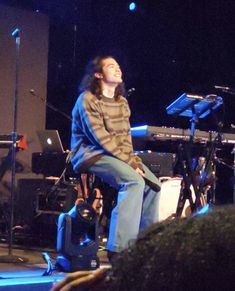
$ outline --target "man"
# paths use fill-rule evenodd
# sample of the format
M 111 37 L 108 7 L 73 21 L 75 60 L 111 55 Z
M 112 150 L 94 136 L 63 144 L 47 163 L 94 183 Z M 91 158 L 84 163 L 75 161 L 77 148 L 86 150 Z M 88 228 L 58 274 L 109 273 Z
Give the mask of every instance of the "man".
M 150 170 L 144 165 L 139 157 L 133 153 L 133 149 L 130 131 L 130 122 L 129 124 L 130 110 L 126 98 L 123 97 L 124 93 L 124 89 L 121 70 L 115 59 L 111 57 L 97 57 L 88 64 L 85 77 L 84 77 L 80 87 L 82 93 L 78 98 L 72 113 L 72 134 L 71 145 L 72 157 L 71 161 L 75 171 L 81 172 L 86 171 L 94 174 L 118 190 L 117 206 L 113 209 L 111 218 L 109 238 L 107 246 L 109 259 L 114 254 L 119 252 L 128 247 L 129 243 L 137 238 L 139 231 L 150 225 L 158 220 L 157 208 L 159 195 L 148 186 L 149 185 L 157 191 L 160 191 L 160 184 L 158 180 Z

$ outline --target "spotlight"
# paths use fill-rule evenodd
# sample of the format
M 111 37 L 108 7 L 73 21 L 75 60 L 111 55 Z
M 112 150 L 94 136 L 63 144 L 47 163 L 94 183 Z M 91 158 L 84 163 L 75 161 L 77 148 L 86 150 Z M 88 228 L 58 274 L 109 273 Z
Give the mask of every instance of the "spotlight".
M 57 250 L 59 253 L 56 263 L 56 267 L 62 271 L 67 272 L 71 272 L 79 270 L 90 270 L 95 269 L 99 267 L 99 259 L 97 255 L 98 249 L 98 234 L 97 230 L 98 224 L 96 211 L 92 207 L 91 205 L 85 202 L 81 202 L 80 204 L 76 205 L 67 213 L 62 213 L 59 217 L 58 221 L 57 244 Z
M 130 11 L 134 11 L 136 8 L 136 3 L 135 2 L 131 2 L 129 5 L 129 9 Z

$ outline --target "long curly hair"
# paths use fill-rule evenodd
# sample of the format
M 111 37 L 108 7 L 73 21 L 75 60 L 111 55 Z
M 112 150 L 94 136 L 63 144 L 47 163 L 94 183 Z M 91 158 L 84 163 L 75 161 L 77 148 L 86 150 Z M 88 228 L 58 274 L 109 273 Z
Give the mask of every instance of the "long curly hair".
M 85 72 L 85 74 L 79 86 L 79 92 L 88 91 L 89 91 L 93 94 L 99 99 L 100 99 L 102 94 L 101 85 L 101 80 L 95 77 L 95 73 L 102 73 L 103 65 L 103 60 L 110 58 L 114 58 L 111 56 L 97 56 L 97 57 L 90 61 L 87 66 Z M 116 100 L 121 96 L 126 96 L 125 87 L 123 82 L 116 87 L 114 97 Z

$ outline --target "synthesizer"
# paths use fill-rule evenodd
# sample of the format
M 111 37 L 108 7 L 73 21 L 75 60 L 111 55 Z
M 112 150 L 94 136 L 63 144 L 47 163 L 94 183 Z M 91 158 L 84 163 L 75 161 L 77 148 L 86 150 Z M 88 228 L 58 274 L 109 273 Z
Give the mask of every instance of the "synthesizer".
M 170 127 L 165 127 L 151 126 L 145 125 L 131 128 L 131 134 L 133 138 L 138 139 L 150 141 L 190 141 L 190 129 L 185 129 Z M 195 129 L 194 142 L 197 143 L 202 143 L 204 144 L 210 141 L 214 140 L 217 134 L 215 131 L 204 131 Z M 224 133 L 224 131 L 221 135 L 221 142 L 224 144 L 235 144 L 235 134 L 231 133 Z

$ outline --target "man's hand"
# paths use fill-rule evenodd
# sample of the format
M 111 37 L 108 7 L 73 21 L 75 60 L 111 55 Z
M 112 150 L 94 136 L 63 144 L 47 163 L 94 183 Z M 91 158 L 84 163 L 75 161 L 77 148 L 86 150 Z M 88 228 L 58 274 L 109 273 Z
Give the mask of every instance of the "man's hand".
M 139 168 L 136 168 L 135 171 L 143 177 L 145 177 L 145 175 L 144 171 Z
M 60 291 L 85 290 L 88 288 L 92 288 L 93 286 L 95 287 L 99 282 L 105 278 L 107 272 L 112 267 L 104 267 L 106 268 L 101 268 L 94 271 L 78 271 L 70 274 L 62 281 L 54 286 L 51 290 L 52 291 Z

